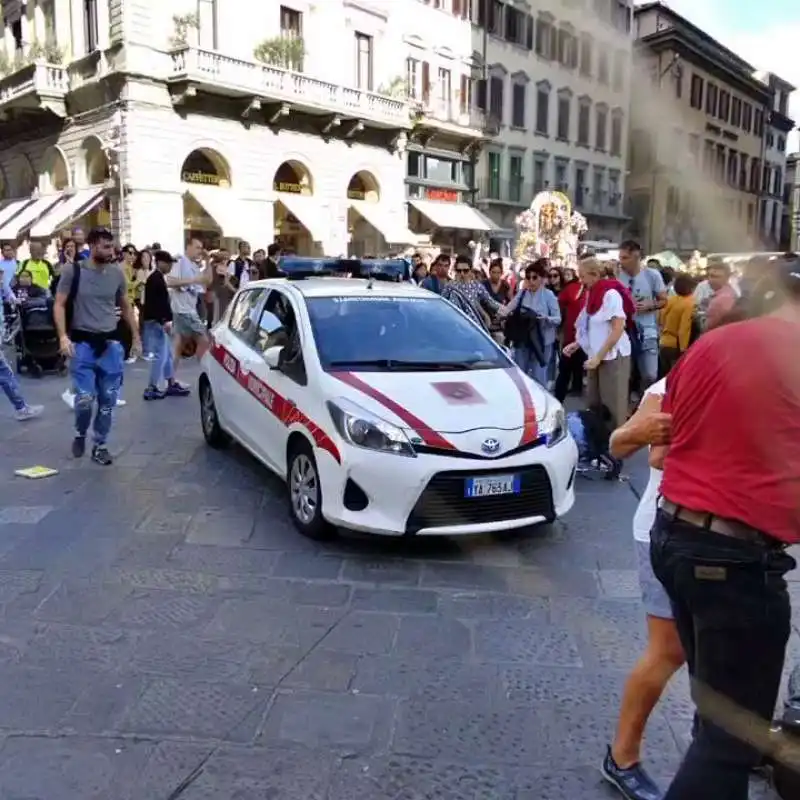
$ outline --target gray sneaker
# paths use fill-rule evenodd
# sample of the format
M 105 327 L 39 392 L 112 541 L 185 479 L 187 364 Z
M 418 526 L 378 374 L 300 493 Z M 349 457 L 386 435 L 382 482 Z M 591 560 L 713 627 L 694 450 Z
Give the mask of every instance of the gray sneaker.
M 38 417 L 43 412 L 44 408 L 42 405 L 33 405 L 35 406 L 26 405 L 25 407 L 16 412 L 16 418 L 20 421 L 26 421 Z

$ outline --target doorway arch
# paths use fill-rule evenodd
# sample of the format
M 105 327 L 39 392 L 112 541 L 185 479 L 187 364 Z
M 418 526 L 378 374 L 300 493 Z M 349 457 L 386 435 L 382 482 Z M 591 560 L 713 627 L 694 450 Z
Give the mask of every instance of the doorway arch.
M 354 173 L 349 182 L 347 189 L 347 195 L 348 199 L 376 203 L 380 201 L 380 188 L 377 180 L 371 172 L 364 170 Z

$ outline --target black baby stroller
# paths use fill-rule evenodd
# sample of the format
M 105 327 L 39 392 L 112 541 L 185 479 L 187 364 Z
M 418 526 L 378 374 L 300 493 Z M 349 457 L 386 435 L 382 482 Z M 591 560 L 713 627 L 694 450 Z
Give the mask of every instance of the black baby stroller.
M 66 371 L 66 361 L 60 353 L 58 337 L 53 318 L 53 301 L 49 298 L 32 298 L 21 304 L 19 331 L 17 335 L 17 369 L 20 373 L 26 370 L 32 377 L 41 377 L 44 372 L 56 372 L 63 375 Z

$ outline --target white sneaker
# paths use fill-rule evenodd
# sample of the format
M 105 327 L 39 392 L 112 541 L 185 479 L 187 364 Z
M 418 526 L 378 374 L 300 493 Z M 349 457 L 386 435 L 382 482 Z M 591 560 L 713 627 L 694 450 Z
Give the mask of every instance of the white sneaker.
M 61 397 L 63 401 L 70 409 L 74 410 L 75 402 L 75 396 L 69 388 L 62 393 Z
M 26 421 L 39 416 L 43 411 L 44 406 L 38 405 L 30 406 L 26 405 L 24 408 L 16 412 L 16 418 L 20 421 Z
M 125 361 L 126 364 L 132 364 L 136 362 L 137 361 L 137 357 L 132 355 L 127 359 Z
M 118 398 L 116 402 L 116 406 L 118 407 L 122 407 L 127 405 L 127 403 L 124 399 L 120 398 Z
M 144 361 L 150 362 L 154 361 L 156 357 L 154 353 L 147 353 L 142 356 Z

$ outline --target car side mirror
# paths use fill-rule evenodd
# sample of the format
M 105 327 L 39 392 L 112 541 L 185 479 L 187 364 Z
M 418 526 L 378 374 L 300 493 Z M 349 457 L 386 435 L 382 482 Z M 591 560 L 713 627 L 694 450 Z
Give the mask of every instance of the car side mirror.
M 280 361 L 284 346 L 274 346 L 266 349 L 263 354 L 264 361 L 270 369 L 276 370 L 280 368 Z

